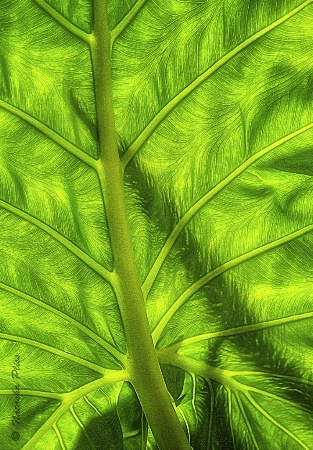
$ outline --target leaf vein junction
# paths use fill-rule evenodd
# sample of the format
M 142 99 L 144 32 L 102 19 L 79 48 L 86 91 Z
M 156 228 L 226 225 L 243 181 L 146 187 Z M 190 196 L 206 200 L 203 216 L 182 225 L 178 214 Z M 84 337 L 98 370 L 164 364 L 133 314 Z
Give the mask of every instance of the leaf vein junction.
M 92 37 L 91 35 L 85 32 L 65 18 L 64 16 L 57 11 L 44 0 L 33 0 L 39 6 L 52 18 L 68 31 L 85 42 L 90 44 Z
M 10 293 L 17 296 L 50 312 L 60 317 L 68 322 L 88 336 L 94 341 L 116 358 L 124 366 L 126 361 L 126 356 L 118 351 L 118 350 L 87 327 L 74 318 L 54 307 L 20 290 L 1 282 L 0 283 L 0 289 Z
M 21 343 L 27 345 L 41 349 L 50 353 L 72 361 L 87 368 L 92 370 L 101 374 L 105 374 L 107 369 L 103 368 L 103 367 L 79 357 L 59 349 L 35 340 L 15 335 L 12 335 L 4 333 L 0 333 L 0 339 Z
M 282 245 L 292 241 L 300 237 L 309 232 L 313 231 L 313 224 L 303 227 L 298 230 L 271 242 L 261 246 L 228 261 L 208 273 L 194 283 L 182 294 L 178 298 L 164 315 L 152 333 L 153 339 L 155 343 L 158 341 L 166 325 L 173 316 L 186 302 L 208 282 L 225 272 L 249 260 L 266 252 L 274 249 Z
M 37 130 L 61 147 L 86 164 L 92 168 L 96 169 L 96 160 L 81 150 L 73 144 L 47 126 L 37 119 L 36 119 L 20 109 L 10 104 L 3 100 L 0 100 L 0 107 L 14 115 L 30 125 Z
M 0 207 L 26 221 L 40 229 L 49 235 L 62 245 L 83 262 L 91 269 L 97 273 L 106 280 L 112 285 L 115 279 L 114 277 L 114 273 L 107 270 L 103 266 L 82 250 L 72 242 L 66 238 L 54 229 L 40 220 L 20 209 L 3 200 L 0 200 Z
M 167 347 L 159 351 L 168 351 L 175 352 L 184 346 L 189 345 L 205 340 L 223 337 L 226 337 L 238 335 L 251 332 L 255 332 L 279 326 L 281 326 L 300 321 L 313 318 L 313 312 L 306 312 L 308 313 L 297 314 L 290 316 L 280 318 L 261 322 L 254 324 L 240 326 L 224 330 L 202 334 L 185 339 Z
M 33 450 L 35 445 L 51 427 L 53 427 L 64 413 L 78 400 L 84 396 L 104 386 L 127 379 L 128 374 L 124 371 L 109 371 L 108 369 L 107 373 L 108 375 L 89 383 L 73 391 L 66 394 L 64 399 L 61 405 L 57 409 L 49 418 L 36 432 L 32 437 L 25 445 L 21 450 Z
M 147 0 L 137 0 L 137 1 L 131 9 L 124 17 L 120 22 L 111 32 L 111 44 L 112 46 L 115 40 L 124 30 L 131 22 L 136 16 L 141 9 L 147 2 Z
M 131 160 L 140 149 L 146 142 L 152 134 L 162 122 L 168 114 L 170 114 L 177 105 L 186 98 L 198 87 L 220 68 L 239 53 L 277 27 L 298 13 L 311 3 L 313 0 L 307 0 L 297 7 L 277 20 L 248 38 L 225 55 L 204 72 L 200 75 L 165 105 L 140 134 L 131 145 L 122 157 L 123 166 L 126 167 Z
M 142 286 L 143 295 L 146 299 L 153 285 L 165 260 L 180 234 L 187 225 L 198 212 L 212 199 L 250 166 L 271 151 L 303 133 L 309 130 L 313 127 L 313 122 L 287 135 L 254 154 L 246 160 L 226 177 L 197 201 L 181 218 L 177 223 L 168 237 L 147 276 Z

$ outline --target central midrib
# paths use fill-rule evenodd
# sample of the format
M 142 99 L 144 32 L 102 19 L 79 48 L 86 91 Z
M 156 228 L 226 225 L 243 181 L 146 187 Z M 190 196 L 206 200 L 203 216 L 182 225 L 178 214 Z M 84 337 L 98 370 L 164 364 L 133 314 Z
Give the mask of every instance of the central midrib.
M 111 54 L 110 35 L 107 20 L 107 10 L 106 3 L 102 0 L 94 0 L 94 30 L 91 45 L 92 62 L 93 66 L 100 155 L 97 168 L 106 214 L 114 262 L 114 268 L 117 285 L 115 291 L 123 323 L 129 358 L 128 364 L 126 368 L 130 374 L 130 380 L 137 394 L 142 407 L 160 450 L 190 450 L 190 445 L 180 424 L 174 409 L 164 381 L 155 348 L 153 344 L 133 250 L 125 201 L 122 163 L 119 156 L 114 118 L 114 112 L 111 73 Z

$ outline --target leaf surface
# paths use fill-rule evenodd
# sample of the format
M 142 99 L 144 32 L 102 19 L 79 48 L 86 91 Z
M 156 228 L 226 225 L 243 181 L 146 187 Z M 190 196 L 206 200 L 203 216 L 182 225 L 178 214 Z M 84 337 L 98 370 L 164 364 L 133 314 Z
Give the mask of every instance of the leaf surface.
M 313 449 L 312 424 L 312 263 L 313 242 L 312 197 L 312 149 L 313 127 L 312 89 L 313 1 L 287 0 L 269 3 L 247 1 L 111 0 L 107 6 L 111 32 L 113 93 L 116 129 L 124 175 L 128 222 L 151 331 L 174 408 L 194 450 L 245 449 Z M 111 241 L 97 167 L 99 148 L 91 46 L 93 25 L 93 1 L 2 0 L 0 7 L 0 241 L 2 260 L 0 268 L 0 341 L 2 360 L 0 389 L 1 419 L 5 449 L 66 450 L 84 449 L 133 450 L 156 449 L 156 445 L 126 371 L 127 342 L 117 300 Z M 21 413 L 17 424 L 12 422 L 16 404 L 15 384 L 19 384 Z M 19 432 L 19 441 L 12 439 L 14 430 Z

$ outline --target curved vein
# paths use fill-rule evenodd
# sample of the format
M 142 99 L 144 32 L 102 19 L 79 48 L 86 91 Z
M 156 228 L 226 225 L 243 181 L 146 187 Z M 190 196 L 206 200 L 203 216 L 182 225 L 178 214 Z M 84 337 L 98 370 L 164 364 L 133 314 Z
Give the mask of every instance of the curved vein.
M 136 16 L 141 9 L 145 4 L 148 0 L 137 0 L 137 1 L 131 9 L 111 32 L 111 44 L 112 46 L 115 40 L 124 30 Z
M 56 241 L 62 245 L 90 268 L 106 280 L 112 285 L 114 280 L 115 280 L 114 273 L 107 270 L 99 263 L 82 250 L 71 241 L 66 238 L 54 229 L 40 220 L 5 201 L 0 199 L 0 207 L 1 207 L 12 214 L 24 220 L 40 229 L 56 240 Z
M 236 392 L 239 390 L 237 386 L 243 384 L 234 380 L 230 382 L 229 377 L 233 378 L 233 374 L 238 373 L 234 371 L 223 370 L 219 368 L 211 366 L 208 364 L 201 361 L 195 360 L 192 358 L 175 353 L 170 358 L 167 354 L 161 357 L 161 361 L 165 363 L 174 365 L 181 368 L 186 371 L 196 374 L 206 380 L 212 379 L 223 385 L 226 389 L 230 389 Z M 246 389 L 241 391 L 253 406 L 270 421 L 302 446 L 306 450 L 310 450 L 300 439 L 278 422 L 256 402 Z
M 19 297 L 26 301 L 36 305 L 60 317 L 65 320 L 79 330 L 98 344 L 114 357 L 124 366 L 126 362 L 126 356 L 120 352 L 114 347 L 94 332 L 74 318 L 54 307 L 49 305 L 38 299 L 18 289 L 13 288 L 13 287 L 2 282 L 0 282 L 0 289 L 10 293 Z
M 166 325 L 173 316 L 188 300 L 206 284 L 213 279 L 225 272 L 249 260 L 276 248 L 304 235 L 305 234 L 313 231 L 313 223 L 296 231 L 255 249 L 245 253 L 224 263 L 224 264 L 209 272 L 194 283 L 178 298 L 164 315 L 153 332 L 152 335 L 155 343 L 158 341 Z
M 81 150 L 76 146 L 57 133 L 37 119 L 36 119 L 27 113 L 16 107 L 6 102 L 7 101 L 0 100 L 0 107 L 21 119 L 30 125 L 52 141 L 56 144 L 64 149 L 70 153 L 78 159 L 86 164 L 92 168 L 96 169 L 96 160 Z
M 178 342 L 165 348 L 160 350 L 161 351 L 176 352 L 181 348 L 185 346 L 193 344 L 201 341 L 216 338 L 233 336 L 253 332 L 255 332 L 275 327 L 280 326 L 307 319 L 313 318 L 313 312 L 309 312 L 307 313 L 297 314 L 290 316 L 284 317 L 277 319 L 270 320 L 249 325 L 245 325 L 224 330 L 214 332 L 206 333 L 188 338 Z M 238 375 L 242 375 L 242 372 L 238 372 Z
M 229 423 L 231 434 L 233 446 L 234 450 L 236 447 L 235 438 L 232 420 L 231 418 L 232 416 L 232 391 L 227 387 L 225 387 L 227 394 L 227 402 L 228 406 L 227 410 L 228 410 Z
M 7 334 L 5 333 L 0 333 L 0 339 L 16 342 L 30 346 L 40 349 L 49 353 L 74 362 L 78 364 L 101 374 L 103 374 L 107 371 L 103 367 L 79 357 L 66 352 L 57 348 L 32 339 L 26 338 L 20 336 Z
M 225 178 L 196 202 L 181 218 L 177 223 L 168 237 L 147 276 L 142 286 L 143 295 L 146 299 L 156 278 L 165 260 L 180 234 L 193 217 L 214 197 L 255 162 L 273 150 L 290 140 L 309 130 L 313 127 L 313 122 L 293 132 L 264 148 L 253 155 L 233 171 Z
M 282 403 L 284 403 L 295 408 L 301 409 L 304 413 L 312 414 L 312 411 L 305 407 L 299 404 L 294 401 L 289 399 L 272 393 L 263 389 L 252 386 L 239 381 L 235 380 L 235 378 L 240 372 L 230 371 L 228 373 L 229 378 L 232 378 L 233 380 L 231 383 L 234 387 L 235 390 L 240 391 L 245 394 L 252 392 L 264 396 Z M 242 375 L 242 373 L 239 374 Z
M 198 423 L 198 414 L 197 409 L 195 404 L 197 393 L 196 391 L 197 387 L 197 382 L 196 378 L 194 374 L 190 374 L 190 375 L 192 379 L 192 400 L 191 398 L 192 409 L 193 409 L 196 420 Z
M 260 448 L 257 442 L 252 429 L 251 424 L 245 411 L 244 406 L 240 397 L 240 393 L 239 392 L 235 392 L 235 397 L 237 401 L 239 408 L 244 419 L 244 421 L 248 429 L 250 436 L 252 439 L 254 445 L 257 450 L 260 450 Z
M 64 443 L 63 438 L 59 430 L 59 429 L 55 423 L 53 426 L 53 428 L 54 430 L 58 439 L 58 441 L 60 445 L 62 450 L 66 450 L 65 444 Z
M 259 39 L 298 13 L 311 3 L 313 0 L 307 0 L 293 10 L 274 22 L 253 35 L 241 43 L 215 63 L 192 82 L 163 107 L 136 139 L 122 157 L 122 162 L 125 167 L 148 139 L 169 113 L 183 100 L 220 68 L 234 57 L 240 52 Z
M 188 422 L 188 421 L 185 414 L 184 413 L 183 409 L 182 409 L 179 404 L 178 406 L 176 406 L 175 410 L 179 412 L 183 420 L 185 427 L 185 428 L 187 432 L 187 438 L 190 443 L 191 437 L 190 428 Z M 173 401 L 174 401 L 173 397 L 172 400 Z
M 108 376 L 104 375 L 104 377 L 87 384 L 69 393 L 65 394 L 65 398 L 62 403 L 58 408 L 40 428 L 36 432 L 28 442 L 23 446 L 21 450 L 33 450 L 35 445 L 51 427 L 53 427 L 65 412 L 78 400 L 84 396 L 106 385 L 125 380 L 127 378 L 127 374 L 124 370 L 118 371 L 106 370 Z
M 262 376 L 267 377 L 280 378 L 288 381 L 292 381 L 297 383 L 301 383 L 313 386 L 313 381 L 308 380 L 297 377 L 279 374 L 277 374 L 269 372 L 265 372 L 259 371 L 260 372 L 254 371 L 233 371 L 233 375 L 234 377 L 239 376 L 247 376 L 251 375 L 256 376 Z
M 84 425 L 79 418 L 76 413 L 74 409 L 74 405 L 72 404 L 69 409 L 74 419 L 83 433 L 90 446 L 89 449 L 96 450 L 96 449 L 88 434 L 86 429 Z
M 96 412 L 98 416 L 102 417 L 102 415 L 99 411 L 88 398 L 89 397 L 85 396 L 83 397 L 86 403 Z
M 262 389 L 256 388 L 252 386 L 246 385 L 242 383 L 240 383 L 243 387 L 242 391 L 249 392 L 253 392 L 260 395 L 273 399 L 279 402 L 284 403 L 295 408 L 301 409 L 302 411 L 311 415 L 312 415 L 312 411 L 311 411 L 307 408 L 301 405 L 300 405 L 293 401 L 283 397 L 281 397 L 275 394 L 273 394 Z
M 290 431 L 284 426 L 277 421 L 259 405 L 253 398 L 249 393 L 245 393 L 245 395 L 251 404 L 266 418 L 274 425 L 281 430 L 290 437 L 296 442 L 303 448 L 306 450 L 310 450 L 295 434 Z
M 72 34 L 89 44 L 91 40 L 91 35 L 85 32 L 78 27 L 72 23 L 56 10 L 51 6 L 44 0 L 33 0 L 39 6 L 51 17 L 60 25 Z

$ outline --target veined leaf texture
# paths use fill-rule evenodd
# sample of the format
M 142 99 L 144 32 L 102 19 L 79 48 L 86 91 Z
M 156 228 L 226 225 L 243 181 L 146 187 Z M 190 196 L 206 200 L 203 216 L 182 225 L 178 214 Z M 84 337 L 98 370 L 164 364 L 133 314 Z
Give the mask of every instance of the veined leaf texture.
M 312 344 L 313 296 L 313 156 L 313 0 L 0 0 L 0 348 L 0 408 L 1 450 L 254 450 L 313 450 L 313 357 Z

